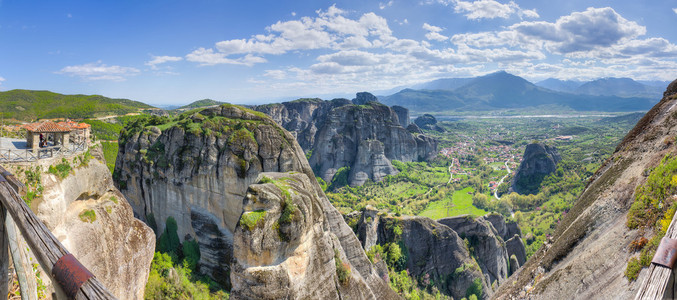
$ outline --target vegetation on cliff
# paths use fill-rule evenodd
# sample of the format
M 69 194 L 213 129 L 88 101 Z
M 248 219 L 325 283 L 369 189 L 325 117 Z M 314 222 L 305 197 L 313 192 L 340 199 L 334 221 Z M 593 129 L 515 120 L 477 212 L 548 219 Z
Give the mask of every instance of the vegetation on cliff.
M 156 251 L 151 264 L 151 269 L 143 299 L 228 299 L 229 295 L 224 288 L 206 276 L 199 275 L 197 262 L 200 260 L 199 244 L 193 240 L 186 241 L 181 245 L 177 232 L 177 222 L 170 216 L 166 222 L 166 226 L 156 245 Z M 155 224 L 154 219 L 148 223 Z M 152 229 L 156 231 L 157 227 Z
M 626 223 L 628 229 L 637 229 L 652 237 L 648 240 L 642 236 L 633 241 L 631 245 L 632 251 L 639 252 L 639 256 L 632 257 L 628 263 L 625 274 L 629 281 L 635 280 L 642 268 L 649 266 L 659 244 L 662 238 L 666 233 L 669 226 L 677 209 L 677 202 L 673 196 L 677 191 L 677 157 L 673 154 L 667 154 L 656 168 L 650 171 L 647 181 L 636 189 L 634 201 L 629 210 Z

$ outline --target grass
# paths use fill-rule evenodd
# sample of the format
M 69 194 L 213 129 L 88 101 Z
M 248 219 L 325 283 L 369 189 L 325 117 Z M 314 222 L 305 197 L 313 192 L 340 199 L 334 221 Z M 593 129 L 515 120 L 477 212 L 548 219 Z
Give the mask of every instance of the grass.
M 260 224 L 264 219 L 266 214 L 266 210 L 256 210 L 258 211 L 247 212 L 243 213 L 241 218 L 240 221 L 240 226 L 250 231 Z
M 451 199 L 445 198 L 440 201 L 432 202 L 428 205 L 424 211 L 419 214 L 419 216 L 428 217 L 432 219 L 437 219 L 467 214 L 474 216 L 480 216 L 485 215 L 487 211 L 475 207 L 472 203 L 472 196 L 475 192 L 473 188 L 469 187 L 454 192 Z M 447 207 L 450 203 L 454 205 L 447 212 Z
M 96 214 L 94 210 L 84 210 L 79 214 L 79 218 L 84 222 L 93 223 L 96 219 Z

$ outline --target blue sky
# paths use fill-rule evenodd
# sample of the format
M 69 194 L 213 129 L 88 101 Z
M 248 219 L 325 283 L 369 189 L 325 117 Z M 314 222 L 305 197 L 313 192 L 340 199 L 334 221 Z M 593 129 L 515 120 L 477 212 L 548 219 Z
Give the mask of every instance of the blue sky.
M 536 1 L 474 0 L 294 1 L 66 1 L 0 0 L 0 90 L 35 89 L 71 94 L 94 94 L 133 99 L 152 104 L 182 104 L 205 98 L 238 103 L 262 103 L 306 97 L 350 96 L 359 91 L 378 91 L 446 77 L 470 77 L 503 70 L 536 82 L 549 77 L 585 80 L 603 77 L 629 77 L 639 80 L 672 81 L 677 75 L 677 1 Z

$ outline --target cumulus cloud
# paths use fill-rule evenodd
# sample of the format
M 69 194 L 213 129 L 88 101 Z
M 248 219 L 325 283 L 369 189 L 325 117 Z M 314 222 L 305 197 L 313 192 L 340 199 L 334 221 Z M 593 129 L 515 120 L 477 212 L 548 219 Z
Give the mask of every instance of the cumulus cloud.
M 506 19 L 514 14 L 518 14 L 520 18 L 538 18 L 539 16 L 536 10 L 523 9 L 513 1 L 506 3 L 502 3 L 495 0 L 481 0 L 473 1 L 451 0 L 437 0 L 437 2 L 446 5 L 452 5 L 454 9 L 454 12 L 464 14 L 466 18 L 471 20 L 488 19 L 501 18 Z
M 646 33 L 646 28 L 632 21 L 625 19 L 608 6 L 604 8 L 589 8 L 583 12 L 575 12 L 567 16 L 560 17 L 555 23 L 541 21 L 535 22 L 523 22 L 510 26 L 511 29 L 525 36 L 544 41 L 549 50 L 556 53 L 568 53 L 593 50 L 598 47 L 608 47 L 621 41 L 635 38 Z
M 677 15 L 677 8 L 673 8 L 673 10 Z
M 441 34 L 439 32 L 443 30 L 442 28 L 428 24 L 429 23 L 424 23 L 422 27 L 425 30 L 430 31 L 424 36 L 429 40 L 444 41 L 448 39 L 448 37 Z
M 67 66 L 55 73 L 76 77 L 80 77 L 86 80 L 100 80 L 123 81 L 128 77 L 136 75 L 140 72 L 138 69 L 131 67 L 116 66 L 116 65 L 109 66 L 99 61 L 81 65 Z
M 153 69 L 156 69 L 158 64 L 163 64 L 169 62 L 173 62 L 180 61 L 184 58 L 181 57 L 171 56 L 152 56 L 151 60 L 146 62 L 145 65 L 149 66 Z
M 1 83 L 5 81 L 5 78 L 1 77 L 0 78 L 0 86 L 3 84 Z
M 246 39 L 235 39 L 216 42 L 213 48 L 199 48 L 186 56 L 186 60 L 199 63 L 203 65 L 228 64 L 241 64 L 250 65 L 267 61 L 261 56 L 268 55 L 281 55 L 293 51 L 324 49 L 354 49 L 380 47 L 394 40 L 386 19 L 371 12 L 363 14 L 357 19 L 347 18 L 345 11 L 333 5 L 326 10 L 316 10 L 317 17 L 302 17 L 296 20 L 284 21 L 279 21 L 266 28 L 267 33 L 255 35 Z

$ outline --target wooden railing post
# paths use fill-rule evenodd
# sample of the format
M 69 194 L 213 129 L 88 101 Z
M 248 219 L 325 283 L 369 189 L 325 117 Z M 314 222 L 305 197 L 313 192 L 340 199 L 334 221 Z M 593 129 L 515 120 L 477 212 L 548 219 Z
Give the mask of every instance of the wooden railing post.
M 61 288 L 69 298 L 78 299 L 116 299 L 113 295 L 83 266 L 75 259 L 28 207 L 17 193 L 12 186 L 23 186 L 18 180 L 0 166 L 0 204 L 4 205 L 8 213 L 13 219 L 43 269 L 51 279 L 56 288 Z M 8 261 L 7 258 L 1 261 Z M 7 250 L 6 246 L 2 248 Z
M 7 298 L 8 294 L 9 286 L 9 276 L 8 271 L 9 267 L 8 244 L 8 238 L 5 226 L 5 219 L 7 215 L 7 212 L 4 206 L 0 202 L 0 297 Z

